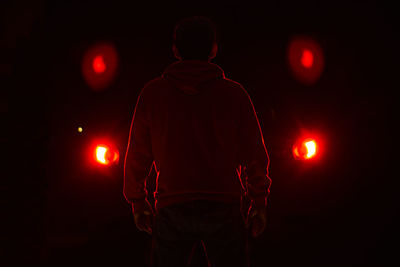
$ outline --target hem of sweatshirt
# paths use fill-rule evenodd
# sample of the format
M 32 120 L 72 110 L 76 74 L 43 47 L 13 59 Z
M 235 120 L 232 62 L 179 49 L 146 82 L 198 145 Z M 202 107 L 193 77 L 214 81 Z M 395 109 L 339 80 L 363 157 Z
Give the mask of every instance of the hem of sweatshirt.
M 178 204 L 191 201 L 200 200 L 204 200 L 216 202 L 222 202 L 236 204 L 240 205 L 241 201 L 241 196 L 240 194 L 236 195 L 219 194 L 188 194 L 186 195 L 176 195 L 164 197 L 158 197 L 156 200 L 155 207 L 156 211 L 158 211 L 162 208 L 176 204 Z

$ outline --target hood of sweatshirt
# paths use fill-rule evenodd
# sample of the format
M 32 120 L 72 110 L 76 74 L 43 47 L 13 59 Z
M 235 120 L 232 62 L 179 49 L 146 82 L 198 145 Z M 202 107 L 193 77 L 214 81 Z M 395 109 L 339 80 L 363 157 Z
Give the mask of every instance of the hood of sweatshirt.
M 194 95 L 199 93 L 207 87 L 202 85 L 213 80 L 217 79 L 224 78 L 224 73 L 222 69 L 217 65 L 206 61 L 194 60 L 181 60 L 183 61 L 178 61 L 172 64 L 165 69 L 163 76 L 166 80 L 173 84 L 176 88 L 189 95 Z

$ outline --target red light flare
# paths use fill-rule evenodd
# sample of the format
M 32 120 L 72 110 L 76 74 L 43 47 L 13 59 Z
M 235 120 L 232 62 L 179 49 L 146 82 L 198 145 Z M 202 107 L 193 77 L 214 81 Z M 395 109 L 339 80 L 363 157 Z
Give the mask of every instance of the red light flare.
M 93 152 L 93 156 L 96 162 L 101 165 L 110 165 L 118 162 L 119 158 L 119 154 L 117 150 L 112 148 L 109 146 L 102 144 L 98 144 L 95 148 Z
M 302 65 L 306 68 L 311 68 L 313 65 L 314 58 L 313 54 L 310 50 L 306 49 L 304 49 L 302 53 L 301 62 Z
M 94 72 L 99 74 L 103 73 L 106 69 L 106 65 L 104 61 L 104 59 L 102 55 L 97 55 L 93 60 L 93 68 Z
M 104 43 L 95 45 L 89 48 L 84 55 L 82 62 L 82 72 L 84 79 L 91 89 L 95 90 L 99 90 L 107 88 L 111 84 L 114 79 L 117 72 L 118 62 L 118 56 L 116 50 L 113 45 Z
M 297 143 L 293 146 L 293 154 L 296 159 L 308 160 L 313 158 L 316 157 L 319 149 L 319 146 L 315 139 L 309 138 L 307 138 Z
M 288 51 L 288 61 L 289 67 L 293 74 L 296 79 L 300 82 L 306 85 L 311 85 L 315 83 L 320 77 L 323 71 L 324 67 L 324 58 L 322 50 L 319 44 L 314 40 L 308 37 L 297 37 L 293 38 L 289 44 Z

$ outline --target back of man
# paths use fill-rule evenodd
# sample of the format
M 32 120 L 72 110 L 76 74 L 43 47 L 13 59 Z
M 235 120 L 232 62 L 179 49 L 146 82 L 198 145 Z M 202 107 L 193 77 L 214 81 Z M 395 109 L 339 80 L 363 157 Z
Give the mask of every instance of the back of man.
M 124 194 L 128 201 L 133 203 L 133 210 L 137 227 L 153 235 L 153 263 L 157 266 L 186 266 L 195 244 L 203 244 L 211 266 L 247 266 L 246 243 L 246 224 L 240 208 L 241 199 L 244 191 L 252 202 L 250 218 L 259 223 L 252 226 L 253 235 L 258 235 L 264 230 L 266 198 L 269 192 L 270 180 L 268 176 L 268 167 L 269 161 L 257 116 L 249 96 L 241 85 L 226 78 L 222 69 L 209 61 L 217 54 L 215 38 L 208 49 L 204 49 L 207 43 L 199 44 L 199 52 L 202 47 L 206 53 L 196 53 L 195 44 L 190 43 L 204 33 L 202 40 L 207 39 L 207 27 L 211 26 L 210 21 L 201 17 L 194 17 L 181 22 L 175 30 L 173 51 L 179 60 L 167 67 L 162 76 L 148 83 L 140 93 L 135 110 L 125 162 Z M 146 199 L 145 180 L 154 161 L 157 174 L 157 181 L 155 194 L 156 204 L 156 213 L 153 220 L 153 212 Z M 247 179 L 242 182 L 243 170 L 247 175 Z

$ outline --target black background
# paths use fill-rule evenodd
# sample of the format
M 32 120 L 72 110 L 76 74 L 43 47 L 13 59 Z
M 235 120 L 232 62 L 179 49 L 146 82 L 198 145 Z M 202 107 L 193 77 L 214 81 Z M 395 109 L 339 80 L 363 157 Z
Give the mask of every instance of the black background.
M 134 266 L 148 266 L 151 238 L 135 228 L 131 211 L 122 194 L 123 177 L 122 160 L 116 165 L 106 168 L 97 168 L 88 164 L 86 150 L 94 139 L 106 137 L 117 146 L 123 159 L 127 142 L 130 122 L 138 94 L 146 82 L 160 75 L 167 66 L 174 61 L 171 49 L 171 36 L 174 24 L 181 18 L 193 15 L 206 15 L 217 24 L 219 35 L 219 52 L 214 62 L 223 68 L 227 77 L 241 83 L 250 94 L 258 115 L 271 161 L 270 174 L 273 181 L 268 209 L 269 218 L 267 230 L 258 240 L 250 239 L 251 266 L 384 266 L 397 261 L 399 216 L 397 194 L 398 176 L 395 170 L 396 143 L 394 137 L 396 121 L 395 96 L 399 41 L 394 29 L 395 9 L 377 1 L 361 1 L 357 4 L 344 1 L 162 1 L 158 2 L 114 1 L 15 1 L 6 3 L 2 9 L 1 75 L 3 79 L 1 109 L 7 116 L 1 139 L 6 142 L 5 166 L 1 181 L 1 200 L 4 207 L 1 256 L 7 263 L 34 262 L 53 265 L 71 262 L 130 264 Z M 323 74 L 317 83 L 311 86 L 302 85 L 293 78 L 286 62 L 287 47 L 291 38 L 297 35 L 307 35 L 318 41 L 324 52 L 326 64 Z M 119 71 L 113 83 L 105 90 L 98 92 L 90 90 L 80 73 L 83 55 L 91 46 L 104 41 L 114 44 L 119 55 Z M 290 147 L 303 129 L 318 131 L 325 138 L 324 156 L 312 164 L 293 160 Z M 198 260 L 192 266 L 206 266 L 200 251 Z M 76 132 L 78 125 L 85 130 L 81 133 Z

